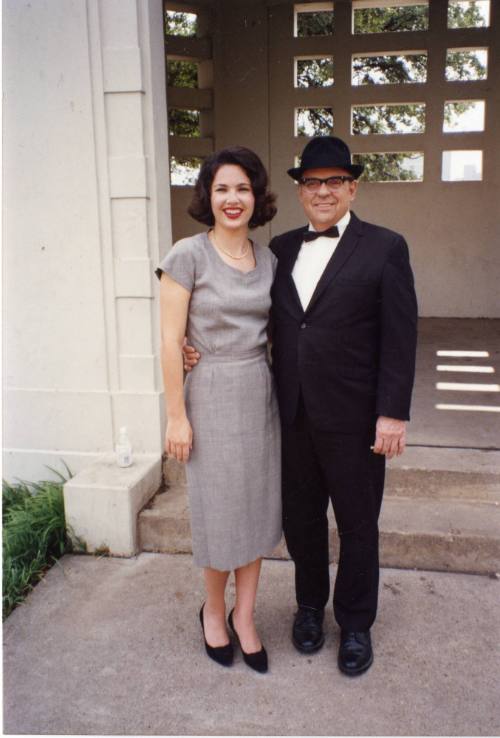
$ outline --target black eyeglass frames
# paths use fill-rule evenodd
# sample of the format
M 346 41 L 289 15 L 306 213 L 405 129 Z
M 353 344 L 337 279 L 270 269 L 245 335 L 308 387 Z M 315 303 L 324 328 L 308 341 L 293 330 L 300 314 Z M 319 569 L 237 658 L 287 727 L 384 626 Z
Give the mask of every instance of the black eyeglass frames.
M 300 183 L 302 185 L 309 191 L 313 192 L 319 190 L 322 184 L 326 184 L 327 188 L 333 190 L 340 188 L 345 182 L 352 182 L 355 178 L 351 176 L 334 176 L 326 178 L 301 178 Z

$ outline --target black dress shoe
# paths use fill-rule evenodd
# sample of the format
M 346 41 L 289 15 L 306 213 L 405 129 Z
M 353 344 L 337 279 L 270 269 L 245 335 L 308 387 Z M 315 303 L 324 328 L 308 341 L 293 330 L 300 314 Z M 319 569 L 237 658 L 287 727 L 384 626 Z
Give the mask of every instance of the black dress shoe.
M 340 670 L 344 673 L 351 676 L 356 676 L 364 672 L 370 667 L 373 662 L 373 653 L 371 644 L 370 631 L 355 632 L 341 631 L 341 637 L 338 658 L 338 665 Z
M 204 638 L 205 648 L 208 656 L 213 660 L 219 664 L 227 667 L 232 665 L 234 656 L 233 648 L 231 643 L 218 647 L 213 647 L 208 644 L 205 637 L 203 613 L 204 605 L 203 603 L 199 615 Z
M 246 653 L 243 649 L 237 632 L 234 626 L 233 617 L 234 607 L 228 618 L 228 623 L 237 640 L 239 646 L 242 652 L 245 663 L 254 670 L 260 673 L 266 673 L 268 669 L 268 659 L 266 649 L 262 646 L 258 652 Z
M 324 643 L 324 635 L 322 627 L 324 616 L 324 610 L 304 606 L 300 606 L 295 616 L 292 632 L 292 641 L 297 650 L 303 653 L 311 653 L 320 649 Z

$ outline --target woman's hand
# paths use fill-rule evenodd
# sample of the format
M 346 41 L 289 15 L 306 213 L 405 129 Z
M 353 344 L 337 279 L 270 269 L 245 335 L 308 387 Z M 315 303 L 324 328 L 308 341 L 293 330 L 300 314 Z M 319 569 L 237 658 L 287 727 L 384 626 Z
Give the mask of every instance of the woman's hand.
M 165 449 L 168 455 L 183 463 L 187 462 L 192 448 L 192 441 L 193 435 L 191 426 L 186 416 L 181 418 L 169 419 L 167 423 L 165 442 Z

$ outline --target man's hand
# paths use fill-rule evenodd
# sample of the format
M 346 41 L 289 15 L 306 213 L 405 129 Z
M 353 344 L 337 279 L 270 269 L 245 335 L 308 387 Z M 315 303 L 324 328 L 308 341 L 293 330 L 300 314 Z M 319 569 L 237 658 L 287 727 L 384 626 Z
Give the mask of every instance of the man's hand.
M 376 436 L 373 448 L 374 453 L 385 455 L 388 459 L 392 459 L 394 456 L 402 454 L 405 448 L 406 442 L 406 421 L 380 416 L 379 415 L 376 425 Z
M 182 346 L 184 365 L 184 370 L 189 373 L 192 369 L 198 362 L 200 358 L 200 354 L 196 351 L 194 347 L 187 345 L 187 339 L 185 338 Z

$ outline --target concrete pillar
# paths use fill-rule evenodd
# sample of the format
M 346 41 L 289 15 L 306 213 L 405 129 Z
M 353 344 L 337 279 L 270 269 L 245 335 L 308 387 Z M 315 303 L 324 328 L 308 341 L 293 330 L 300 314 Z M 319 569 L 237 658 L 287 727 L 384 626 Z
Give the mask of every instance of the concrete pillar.
M 161 428 L 163 404 L 160 396 L 161 386 L 157 361 L 158 338 L 157 307 L 154 300 L 153 269 L 170 238 L 170 215 L 168 205 L 168 162 L 165 93 L 162 6 L 158 0 L 145 3 L 138 0 L 104 0 L 89 5 L 89 26 L 91 41 L 90 59 L 96 115 L 95 124 L 100 149 L 98 182 L 104 261 L 104 310 L 108 336 L 107 361 L 114 432 L 122 425 L 128 425 L 136 452 L 162 452 Z
M 93 520 L 105 545 L 121 553 L 135 549 L 130 533 L 117 530 L 159 487 L 163 429 L 163 400 L 159 361 L 158 293 L 153 269 L 171 242 L 162 0 L 54 0 L 29 4 L 8 0 L 4 8 L 5 58 L 7 70 L 5 77 L 5 243 L 6 309 L 9 319 L 6 333 L 4 477 L 36 480 L 52 476 L 46 466 L 60 467 L 63 460 L 77 477 L 70 483 L 72 526 L 90 540 Z M 136 458 L 131 485 L 122 477 L 109 486 L 110 458 L 121 425 L 127 425 Z M 124 487 L 123 494 L 113 497 L 113 510 L 103 499 L 96 505 L 95 489 Z M 128 548 L 115 542 L 104 530 L 129 539 Z M 85 487 L 88 467 L 92 465 L 92 485 Z M 75 489 L 80 497 L 75 507 Z
M 4 10 L 5 54 L 5 260 L 7 328 L 5 338 L 5 476 L 35 479 L 49 476 L 46 465 L 58 466 L 63 459 L 74 473 L 113 449 L 119 426 L 127 425 L 135 453 L 162 453 L 163 399 L 159 365 L 157 288 L 152 270 L 171 243 L 162 0 L 53 0 L 49 3 L 22 3 L 10 0 Z

